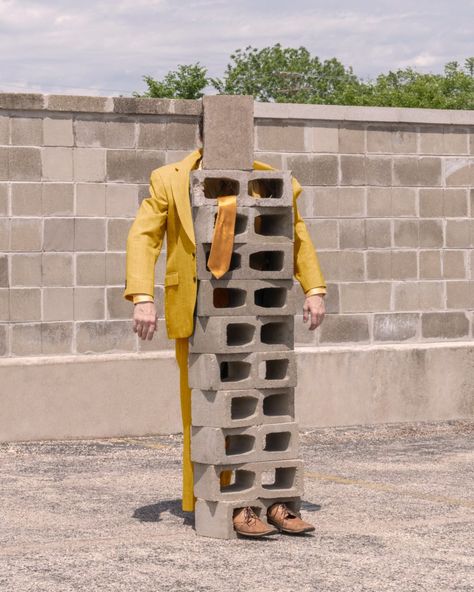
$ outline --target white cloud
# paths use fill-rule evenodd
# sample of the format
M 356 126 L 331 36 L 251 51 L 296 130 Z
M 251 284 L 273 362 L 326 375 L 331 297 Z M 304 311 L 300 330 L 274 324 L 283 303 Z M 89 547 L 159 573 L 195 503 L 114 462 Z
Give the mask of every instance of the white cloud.
M 179 64 L 199 62 L 208 67 L 211 76 L 222 76 L 231 53 L 238 48 L 271 46 L 278 42 L 285 46 L 304 46 L 322 60 L 336 57 L 357 74 L 365 77 L 401 67 L 411 66 L 421 71 L 441 71 L 445 62 L 456 59 L 461 62 L 472 53 L 472 32 L 468 23 L 472 22 L 474 3 L 421 0 L 415 5 L 407 0 L 400 0 L 397 4 L 384 0 L 375 4 L 366 0 L 356 3 L 345 0 L 336 0 L 330 5 L 319 0 L 274 0 L 271 4 L 258 0 L 231 3 L 225 0 L 106 0 L 0 0 L 0 89 L 93 94 L 126 94 L 143 89 L 142 74 L 160 77 Z

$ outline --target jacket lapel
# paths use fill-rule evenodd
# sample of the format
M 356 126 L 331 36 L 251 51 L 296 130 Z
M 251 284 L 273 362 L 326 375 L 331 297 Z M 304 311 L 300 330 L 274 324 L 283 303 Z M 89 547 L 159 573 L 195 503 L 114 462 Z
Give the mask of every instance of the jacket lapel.
M 172 176 L 171 185 L 173 197 L 181 223 L 186 233 L 193 245 L 196 245 L 189 192 L 190 190 L 189 184 L 190 172 L 195 168 L 198 161 L 202 155 L 202 149 L 197 149 L 182 160 L 175 164 L 175 174 Z M 274 167 L 259 161 L 254 161 L 253 166 L 255 170 L 275 170 Z M 297 197 L 302 189 L 296 179 L 292 178 L 295 197 Z
M 195 169 L 196 164 L 202 155 L 202 149 L 197 149 L 182 160 L 175 164 L 175 174 L 172 176 L 171 185 L 173 196 L 179 218 L 182 226 L 190 240 L 195 245 L 195 238 L 189 192 L 189 179 L 191 170 Z

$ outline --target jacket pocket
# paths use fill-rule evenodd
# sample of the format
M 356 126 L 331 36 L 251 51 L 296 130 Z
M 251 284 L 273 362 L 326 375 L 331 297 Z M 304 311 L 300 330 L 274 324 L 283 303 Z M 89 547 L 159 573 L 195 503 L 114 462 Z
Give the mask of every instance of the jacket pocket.
M 170 272 L 165 275 L 164 286 L 171 286 L 176 285 L 179 283 L 178 272 Z

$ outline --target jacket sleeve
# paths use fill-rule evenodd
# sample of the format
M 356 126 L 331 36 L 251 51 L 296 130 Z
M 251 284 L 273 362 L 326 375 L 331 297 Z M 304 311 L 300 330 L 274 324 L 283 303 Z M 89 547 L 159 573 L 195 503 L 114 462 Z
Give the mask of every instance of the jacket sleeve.
M 155 267 L 157 259 L 160 253 L 166 229 L 168 210 L 168 200 L 162 179 L 157 171 L 153 171 L 150 180 L 150 196 L 142 200 L 137 212 L 136 217 L 129 230 L 126 243 L 126 270 L 125 289 L 123 293 L 124 298 L 133 302 L 133 295 L 138 293 L 147 294 L 154 296 Z
M 298 181 L 292 176 L 293 196 L 294 224 L 294 267 L 295 277 L 299 282 L 305 294 L 310 289 L 318 287 L 327 288 L 325 281 L 320 265 L 318 257 L 305 223 L 298 210 L 297 203 L 297 199 L 301 192 L 302 188 Z

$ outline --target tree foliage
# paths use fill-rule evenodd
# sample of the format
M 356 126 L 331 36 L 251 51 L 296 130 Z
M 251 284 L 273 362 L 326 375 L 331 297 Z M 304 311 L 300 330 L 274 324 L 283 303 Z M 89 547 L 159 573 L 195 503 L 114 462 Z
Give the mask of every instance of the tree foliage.
M 318 103 L 338 104 L 344 90 L 358 85 L 358 80 L 351 68 L 347 69 L 335 58 L 321 62 L 318 57 L 312 57 L 306 48 L 283 48 L 279 43 L 274 46 L 259 50 L 250 46 L 242 50 L 238 50 L 230 56 L 233 63 L 227 65 L 223 79 L 211 79 L 212 84 L 220 94 L 252 94 L 256 100 L 267 102 Z
M 202 97 L 204 88 L 208 85 L 207 73 L 207 69 L 198 63 L 187 65 L 179 65 L 176 71 L 169 71 L 162 80 L 157 80 L 149 75 L 144 76 L 143 79 L 147 85 L 147 91 L 141 95 L 136 92 L 132 95 L 137 97 L 158 98 L 198 99 Z
M 467 58 L 462 68 L 457 60 L 446 63 L 443 74 L 420 73 L 409 67 L 378 75 L 375 80 L 364 80 L 355 75 L 351 67 L 346 67 L 335 58 L 322 61 L 316 56 L 312 56 L 306 48 L 286 48 L 277 43 L 272 47 L 258 49 L 250 46 L 235 51 L 231 56 L 222 78 L 207 78 L 207 69 L 199 64 L 181 65 L 175 71 L 171 71 L 160 81 L 148 76 L 143 77 L 148 88 L 143 95 L 134 92 L 134 96 L 169 98 L 201 98 L 207 86 L 221 94 L 253 95 L 256 101 L 271 102 L 327 104 L 458 109 L 474 109 L 474 57 Z

